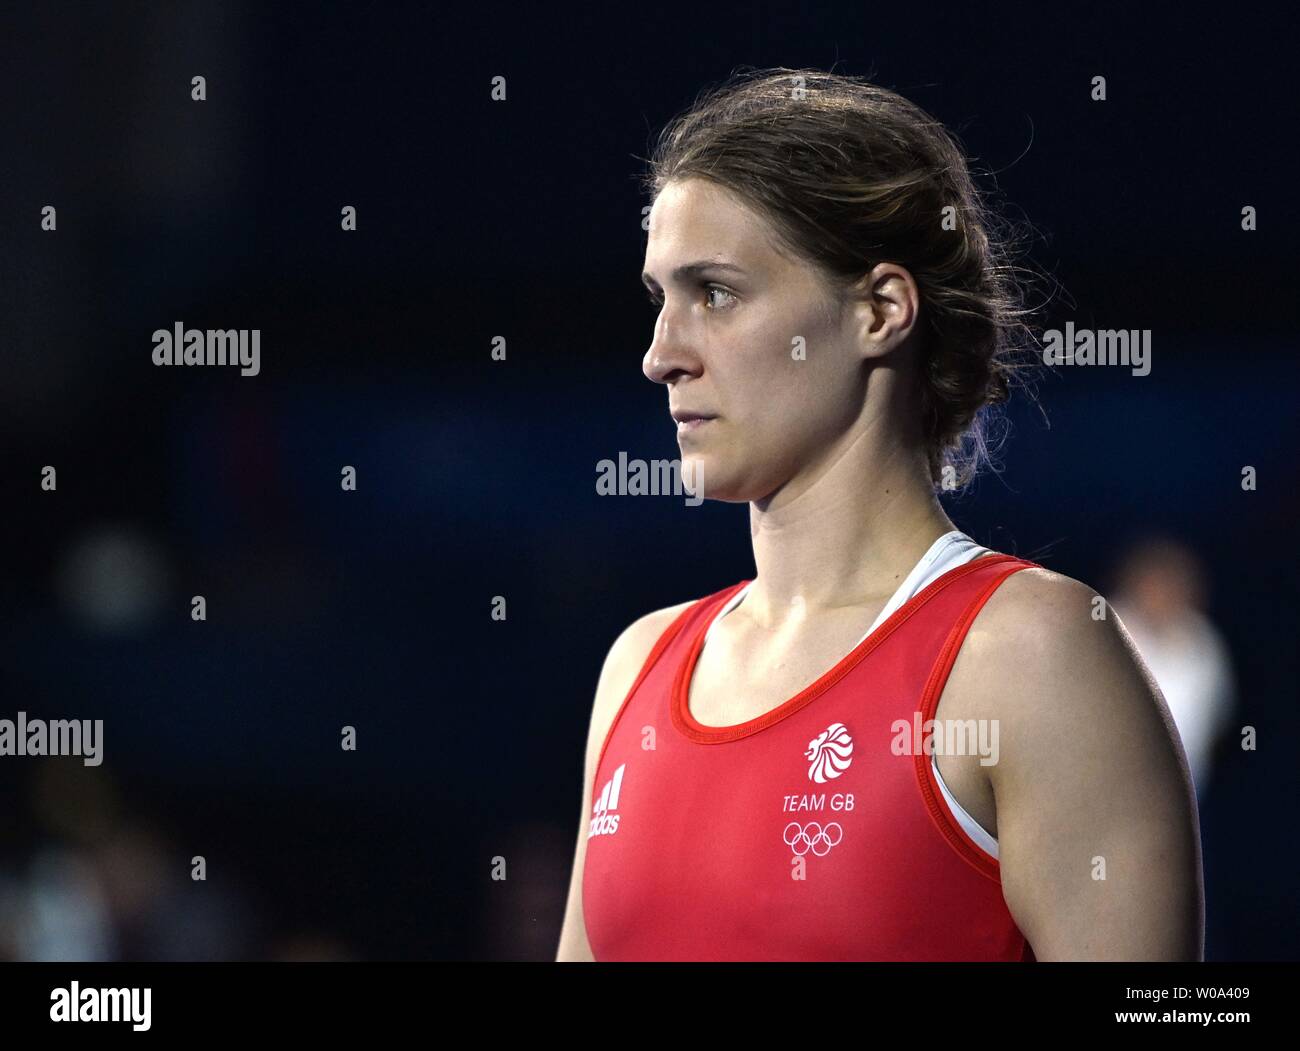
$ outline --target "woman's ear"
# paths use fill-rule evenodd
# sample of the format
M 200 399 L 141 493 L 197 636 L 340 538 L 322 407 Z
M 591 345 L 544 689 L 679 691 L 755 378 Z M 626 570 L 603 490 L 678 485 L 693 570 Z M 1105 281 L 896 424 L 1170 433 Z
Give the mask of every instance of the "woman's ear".
M 859 354 L 864 360 L 883 357 L 903 343 L 911 333 L 919 314 L 919 291 L 911 274 L 901 265 L 885 262 L 877 265 L 845 292 L 845 308 L 851 311 Z

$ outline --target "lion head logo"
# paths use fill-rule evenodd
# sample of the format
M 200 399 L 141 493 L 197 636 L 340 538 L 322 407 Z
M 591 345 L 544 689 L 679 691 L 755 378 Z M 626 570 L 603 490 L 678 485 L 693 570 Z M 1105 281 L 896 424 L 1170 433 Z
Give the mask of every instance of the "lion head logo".
M 805 757 L 811 764 L 808 773 L 810 780 L 821 784 L 838 777 L 850 766 L 853 748 L 852 739 L 843 723 L 835 722 L 810 742 Z

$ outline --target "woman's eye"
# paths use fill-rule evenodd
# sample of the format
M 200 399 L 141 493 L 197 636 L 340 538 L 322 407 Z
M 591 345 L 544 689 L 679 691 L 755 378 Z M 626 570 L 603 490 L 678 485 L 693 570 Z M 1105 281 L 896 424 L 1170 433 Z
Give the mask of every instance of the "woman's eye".
M 720 293 L 725 296 L 730 300 L 734 300 L 735 297 L 727 289 L 717 286 L 706 286 L 706 294 Z M 715 307 L 714 309 L 719 309 Z
M 704 287 L 705 297 L 720 293 L 728 298 L 729 302 L 724 302 L 722 306 L 710 305 L 711 310 L 727 309 L 731 305 L 730 301 L 734 301 L 735 296 L 726 289 L 719 286 L 710 285 Z M 662 294 L 650 292 L 647 297 L 650 304 L 656 308 L 662 308 L 664 301 Z M 715 301 L 710 300 L 711 305 Z

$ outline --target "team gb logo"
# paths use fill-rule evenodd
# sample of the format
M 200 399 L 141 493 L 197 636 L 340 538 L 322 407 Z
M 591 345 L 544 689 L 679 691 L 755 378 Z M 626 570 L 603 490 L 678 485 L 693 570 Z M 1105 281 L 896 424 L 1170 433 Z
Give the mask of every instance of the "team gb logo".
M 821 784 L 838 777 L 849 767 L 853 750 L 852 739 L 844 724 L 835 722 L 810 742 L 805 757 L 811 764 L 808 773 L 810 780 Z

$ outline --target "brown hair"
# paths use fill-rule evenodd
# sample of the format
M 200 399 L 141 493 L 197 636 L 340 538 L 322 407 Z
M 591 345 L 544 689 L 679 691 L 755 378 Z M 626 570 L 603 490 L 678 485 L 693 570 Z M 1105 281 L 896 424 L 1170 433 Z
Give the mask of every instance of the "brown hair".
M 721 86 L 707 91 L 662 131 L 650 158 L 644 186 L 653 199 L 670 180 L 699 176 L 730 190 L 770 220 L 783 247 L 822 270 L 838 296 L 881 261 L 898 262 L 914 276 L 921 300 L 922 412 L 932 483 L 939 485 L 946 464 L 957 486 L 965 485 L 990 458 L 987 408 L 1008 399 L 1012 378 L 1026 363 L 1019 360 L 1033 340 L 1024 293 L 1035 275 L 1011 262 L 1023 233 L 996 213 L 973 181 L 960 143 L 939 121 L 902 96 L 859 78 L 807 69 L 774 68 L 738 74 Z M 944 229 L 943 208 L 955 208 L 955 229 Z

